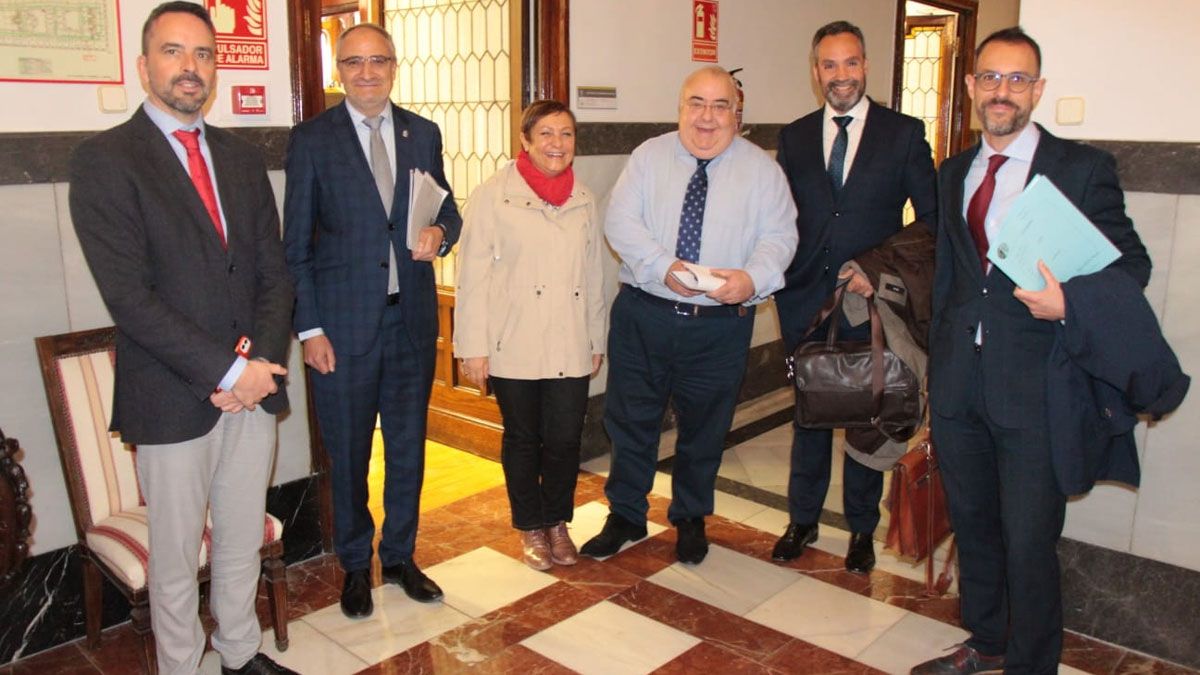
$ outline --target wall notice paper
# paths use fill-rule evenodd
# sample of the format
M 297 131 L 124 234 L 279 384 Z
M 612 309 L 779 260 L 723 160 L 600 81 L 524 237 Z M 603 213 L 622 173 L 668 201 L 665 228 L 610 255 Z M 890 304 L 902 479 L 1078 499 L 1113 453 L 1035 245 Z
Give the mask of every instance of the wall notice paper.
M 1022 289 L 1035 291 L 1044 289 L 1045 283 L 1037 267 L 1037 260 L 1043 260 L 1057 280 L 1063 282 L 1073 277 L 1100 271 L 1120 257 L 1119 251 L 1049 179 L 1037 174 L 1013 203 L 997 235 L 990 243 L 988 259 Z
M 0 81 L 55 82 L 123 83 L 121 48 L 117 0 L 0 0 Z
M 419 169 L 410 170 L 407 243 L 410 250 L 416 250 L 421 230 L 433 224 L 440 210 L 442 203 L 449 193 L 439 185 L 431 175 Z
M 686 270 L 675 270 L 670 273 L 677 281 L 690 290 L 709 292 L 716 290 L 724 284 L 726 280 L 712 274 L 709 267 L 687 262 L 682 262 Z

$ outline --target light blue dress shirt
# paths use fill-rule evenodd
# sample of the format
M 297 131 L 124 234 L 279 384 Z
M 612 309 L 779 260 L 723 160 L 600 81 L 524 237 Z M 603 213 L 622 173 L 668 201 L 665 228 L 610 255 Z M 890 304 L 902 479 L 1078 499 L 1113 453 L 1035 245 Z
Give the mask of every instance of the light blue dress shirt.
M 784 285 L 784 272 L 793 258 L 798 242 L 797 213 L 784 175 L 779 165 L 757 146 L 737 136 L 730 146 L 707 165 L 708 187 L 698 264 L 712 268 L 743 269 L 753 280 L 756 294 L 745 304 L 759 304 Z M 671 291 L 663 282 L 668 269 L 676 260 L 675 252 L 686 185 L 697 168 L 697 160 L 683 146 L 676 131 L 646 141 L 634 151 L 612 190 L 604 230 L 611 247 L 621 259 L 619 280 L 662 298 L 704 305 L 721 304 L 704 295 L 686 298 Z
M 186 125 L 148 101 L 143 102 L 143 110 L 160 131 L 164 134 L 170 146 L 181 163 L 185 172 L 190 176 L 186 147 L 173 135 L 175 131 L 199 129 L 201 133 L 198 138 L 201 153 L 208 169 L 227 242 L 230 224 L 222 208 L 215 168 L 207 142 L 205 125 L 202 117 L 198 117 L 196 124 Z M 231 390 L 248 363 L 244 357 L 236 356 L 234 362 L 219 383 L 219 387 L 226 391 Z M 235 345 L 230 345 L 231 354 Z

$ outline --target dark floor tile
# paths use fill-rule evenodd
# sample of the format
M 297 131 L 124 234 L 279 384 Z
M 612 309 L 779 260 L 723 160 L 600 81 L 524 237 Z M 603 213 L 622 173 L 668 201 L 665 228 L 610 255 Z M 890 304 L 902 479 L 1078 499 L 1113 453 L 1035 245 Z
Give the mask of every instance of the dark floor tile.
M 776 652 L 793 639 L 789 636 L 648 581 L 644 581 L 611 599 L 614 603 L 696 637 L 720 645 L 723 649 L 755 662 L 764 663 Z
M 778 672 L 759 663 L 707 642 L 702 642 L 652 672 L 656 675 L 694 675 L 698 673 L 720 673 L 724 675 L 772 675 Z
M 767 665 L 782 673 L 810 674 L 817 673 L 824 675 L 874 675 L 882 673 L 871 667 L 801 640 L 794 639 L 778 651 L 767 661 Z

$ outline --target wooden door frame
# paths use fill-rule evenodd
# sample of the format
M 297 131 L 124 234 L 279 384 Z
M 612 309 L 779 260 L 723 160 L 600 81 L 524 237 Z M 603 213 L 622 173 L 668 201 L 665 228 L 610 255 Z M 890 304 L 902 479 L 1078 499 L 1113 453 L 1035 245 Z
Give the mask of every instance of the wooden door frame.
M 971 113 L 971 103 L 966 91 L 965 74 L 972 72 L 974 65 L 974 53 L 979 0 L 918 0 L 923 4 L 941 8 L 959 14 L 956 38 L 957 42 L 953 67 L 954 72 L 952 93 L 956 104 L 950 113 L 949 126 L 949 143 L 947 156 L 951 156 L 974 144 L 974 135 L 970 127 Z M 906 0 L 897 0 L 893 74 L 892 108 L 898 111 L 900 107 L 903 77 L 904 38 L 906 34 Z

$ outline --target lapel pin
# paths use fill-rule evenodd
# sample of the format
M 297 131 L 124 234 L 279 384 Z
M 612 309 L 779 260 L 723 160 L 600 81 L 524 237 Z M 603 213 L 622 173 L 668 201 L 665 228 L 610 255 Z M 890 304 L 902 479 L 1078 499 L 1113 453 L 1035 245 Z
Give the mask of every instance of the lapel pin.
M 403 130 L 402 131 L 402 136 L 403 138 L 407 138 L 409 134 L 407 129 Z

